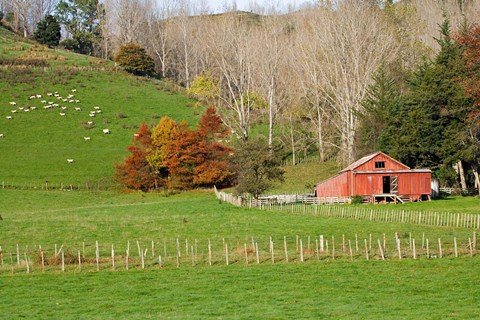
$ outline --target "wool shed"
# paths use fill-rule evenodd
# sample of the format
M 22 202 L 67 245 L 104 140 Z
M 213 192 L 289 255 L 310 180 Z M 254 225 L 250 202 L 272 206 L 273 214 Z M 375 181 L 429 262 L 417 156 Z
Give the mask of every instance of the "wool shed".
M 399 202 L 429 200 L 431 193 L 431 171 L 428 169 L 412 169 L 396 160 L 381 152 L 376 152 L 360 159 L 339 172 L 336 176 L 319 183 L 315 187 L 315 193 L 320 202 L 332 202 L 332 198 L 339 199 L 349 199 L 354 196 L 361 196 L 370 203 L 383 202 Z M 349 200 L 337 200 L 334 202 L 345 202 Z

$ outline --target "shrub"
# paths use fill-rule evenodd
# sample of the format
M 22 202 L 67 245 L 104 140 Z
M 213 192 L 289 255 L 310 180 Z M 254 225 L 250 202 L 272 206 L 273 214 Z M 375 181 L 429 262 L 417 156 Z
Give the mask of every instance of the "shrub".
M 144 48 L 137 44 L 133 43 L 130 43 L 125 45 L 121 46 L 115 57 L 115 61 L 128 72 L 137 75 L 153 75 L 155 66 L 154 61 L 146 52 Z

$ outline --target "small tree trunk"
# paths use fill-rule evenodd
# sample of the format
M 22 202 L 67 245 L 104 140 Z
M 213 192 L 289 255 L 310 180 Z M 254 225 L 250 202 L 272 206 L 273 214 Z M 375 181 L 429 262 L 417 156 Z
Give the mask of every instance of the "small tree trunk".
M 463 192 L 467 191 L 467 188 L 465 176 L 462 162 L 460 159 L 457 163 L 458 173 L 460 177 L 460 181 L 462 190 Z

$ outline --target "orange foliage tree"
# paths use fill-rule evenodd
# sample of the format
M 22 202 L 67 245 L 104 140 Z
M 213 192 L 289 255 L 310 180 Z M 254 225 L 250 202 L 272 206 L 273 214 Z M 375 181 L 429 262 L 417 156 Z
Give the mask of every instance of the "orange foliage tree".
M 232 181 L 234 174 L 231 169 L 230 160 L 233 150 L 224 144 L 222 140 L 227 137 L 228 131 L 213 107 L 205 111 L 196 130 L 191 130 L 185 122 L 178 124 L 172 119 L 168 117 L 163 117 L 151 132 L 144 123 L 135 138 L 133 144 L 128 148 L 131 154 L 123 163 L 116 166 L 116 179 L 128 188 L 140 190 L 147 190 L 165 187 L 171 189 L 191 189 L 197 187 L 210 187 L 214 185 L 220 186 L 225 185 Z
M 198 128 L 194 131 L 185 126 L 183 128 L 176 139 L 168 146 L 168 158 L 165 162 L 169 170 L 171 187 L 183 189 L 189 189 L 195 187 L 209 187 L 215 185 L 223 185 L 228 183 L 234 175 L 230 168 L 230 156 L 234 150 L 223 144 L 221 140 L 227 136 L 228 132 L 214 108 L 211 107 L 206 110 L 201 119 Z
M 117 181 L 118 181 L 128 188 L 138 190 L 147 191 L 153 189 L 155 186 L 156 175 L 154 170 L 147 161 L 147 155 L 150 151 L 152 142 L 150 128 L 143 122 L 133 140 L 133 144 L 127 148 L 131 154 L 122 163 L 116 164 L 116 168 L 115 173 Z

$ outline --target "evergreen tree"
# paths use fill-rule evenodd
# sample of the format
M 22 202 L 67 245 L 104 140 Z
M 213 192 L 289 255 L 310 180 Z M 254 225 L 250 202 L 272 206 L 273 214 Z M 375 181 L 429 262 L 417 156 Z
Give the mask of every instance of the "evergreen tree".
M 55 17 L 51 15 L 48 15 L 37 24 L 37 28 L 34 33 L 34 38 L 39 42 L 48 46 L 49 47 L 53 47 L 58 46 L 61 36 L 61 28 L 60 24 Z
M 473 102 L 465 93 L 459 80 L 463 74 L 465 65 L 462 56 L 462 48 L 451 37 L 449 21 L 446 17 L 440 28 L 440 36 L 437 40 L 441 49 L 433 61 L 425 61 L 414 73 L 408 83 L 408 92 L 403 96 L 400 104 L 390 113 L 380 140 L 382 149 L 411 167 L 428 167 L 435 171 L 440 178 L 447 180 L 452 177 L 452 166 L 460 160 L 464 160 L 463 149 L 468 148 L 465 133 L 466 119 Z
M 384 65 L 382 65 L 373 78 L 373 84 L 369 86 L 368 90 L 367 97 L 363 102 L 364 112 L 358 115 L 360 123 L 356 138 L 356 157 L 358 158 L 378 150 L 382 149 L 380 143 L 380 136 L 384 130 L 385 124 L 389 117 L 396 107 L 398 103 L 399 91 L 397 81 L 389 75 Z
M 154 74 L 154 69 L 155 65 L 153 60 L 140 45 L 134 43 L 130 43 L 120 47 L 119 51 L 116 55 L 115 60 L 121 66 L 128 72 L 137 75 L 150 75 Z

